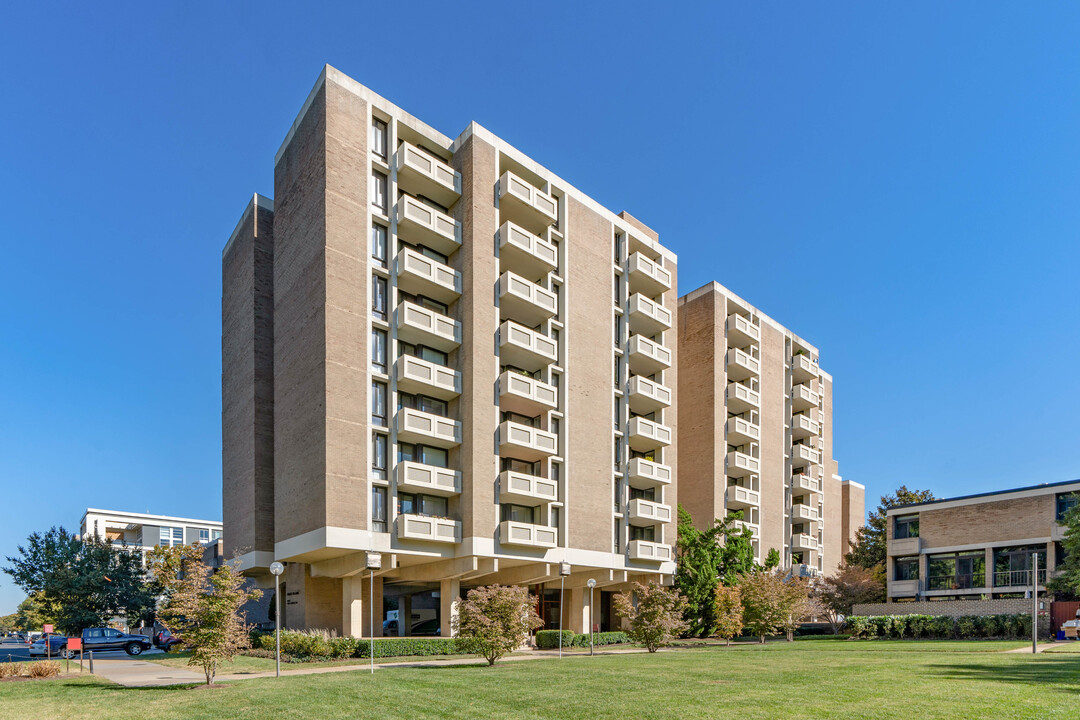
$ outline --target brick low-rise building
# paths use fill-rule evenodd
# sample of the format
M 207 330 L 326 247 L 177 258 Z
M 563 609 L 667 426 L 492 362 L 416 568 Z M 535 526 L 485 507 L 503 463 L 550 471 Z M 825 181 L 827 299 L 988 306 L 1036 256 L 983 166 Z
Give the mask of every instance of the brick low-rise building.
M 888 598 L 890 603 L 918 600 L 974 600 L 1024 597 L 1036 582 L 1039 592 L 1044 591 L 1046 579 L 1062 559 L 1063 514 L 1077 502 L 1075 493 L 1080 492 L 1080 479 L 890 508 L 887 514 L 888 552 Z

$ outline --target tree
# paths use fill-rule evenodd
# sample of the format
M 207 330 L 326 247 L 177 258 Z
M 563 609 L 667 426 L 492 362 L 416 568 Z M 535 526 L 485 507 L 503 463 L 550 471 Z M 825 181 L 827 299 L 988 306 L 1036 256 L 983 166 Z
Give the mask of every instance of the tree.
M 207 685 L 213 684 L 218 665 L 229 660 L 250 645 L 249 630 L 240 611 L 243 603 L 261 597 L 261 590 L 244 588 L 245 580 L 234 562 L 225 562 L 215 572 L 203 560 L 203 547 L 194 543 L 190 545 L 154 547 L 148 556 L 151 572 L 164 591 L 158 613 L 159 621 L 174 635 L 181 639 L 190 654 L 187 665 L 203 667 Z
M 880 565 L 870 569 L 855 565 L 841 564 L 836 574 L 818 581 L 813 593 L 820 602 L 834 634 L 838 632 L 843 618 L 852 614 L 854 604 L 884 602 L 886 598 L 886 583 L 884 573 Z
M 885 566 L 887 554 L 887 510 L 897 506 L 932 501 L 935 497 L 931 491 L 910 490 L 903 484 L 894 495 L 881 496 L 878 508 L 869 515 L 866 525 L 857 531 L 855 540 L 850 550 L 845 556 L 845 564 L 858 566 L 869 569 L 877 565 Z
M 526 587 L 492 585 L 475 588 L 469 591 L 466 598 L 460 605 L 458 617 L 454 621 L 456 632 L 468 649 L 484 657 L 492 666 L 500 658 L 526 643 L 532 630 L 543 626 L 543 622 L 537 613 L 535 598 L 529 594 Z
M 84 627 L 103 626 L 117 616 L 126 617 L 131 624 L 136 624 L 154 610 L 156 591 L 147 580 L 140 553 L 115 546 L 100 538 L 93 537 L 82 540 L 62 528 L 53 527 L 45 533 L 31 533 L 25 546 L 18 546 L 18 555 L 5 558 L 12 565 L 2 568 L 29 595 L 39 595 L 60 630 L 67 633 L 79 633 Z
M 10 633 L 17 629 L 17 613 L 13 613 L 5 616 L 0 616 L 0 633 Z
M 735 528 L 734 522 L 742 517 L 741 512 L 729 514 L 724 520 L 716 519 L 712 527 L 704 531 L 696 529 L 690 514 L 680 505 L 678 509 L 677 548 L 675 586 L 687 601 L 686 619 L 689 634 L 702 637 L 711 636 L 715 631 L 714 600 L 716 586 L 720 584 L 730 585 L 735 583 L 740 574 L 751 572 L 754 566 L 753 535 L 748 528 Z
M 714 613 L 716 624 L 715 635 L 726 640 L 728 646 L 732 638 L 740 634 L 743 628 L 743 611 L 741 597 L 741 592 L 739 586 L 732 586 L 718 585 L 715 591 L 715 602 Z
M 779 567 L 781 559 L 779 551 L 775 548 L 771 548 L 767 554 L 763 567 L 766 570 L 772 570 Z
M 798 578 L 790 578 L 783 581 L 785 594 L 784 601 L 787 607 L 786 619 L 782 624 L 782 628 L 785 632 L 787 641 L 791 643 L 794 639 L 794 633 L 802 623 L 816 616 L 824 615 L 824 607 L 817 599 L 811 596 L 808 581 Z
M 806 581 L 792 577 L 786 581 L 775 572 L 763 571 L 742 575 L 739 585 L 743 609 L 743 623 L 764 644 L 766 636 L 774 634 L 783 629 L 793 630 L 795 625 L 803 620 L 808 608 L 805 603 L 808 591 Z
M 40 592 L 35 595 L 29 596 L 20 603 L 15 614 L 15 628 L 25 631 L 39 630 L 47 623 L 55 623 L 55 619 L 50 608 Z
M 665 588 L 658 584 L 643 584 L 634 582 L 633 595 L 626 593 L 619 593 L 614 597 L 616 613 L 629 621 L 628 636 L 634 641 L 645 645 L 649 653 L 653 653 L 687 630 L 688 624 L 683 618 L 687 608 L 687 600 L 674 589 Z
M 1047 588 L 1052 592 L 1065 596 L 1074 597 L 1080 594 L 1080 502 L 1066 512 L 1062 520 L 1065 530 L 1061 545 L 1065 555 L 1063 562 L 1056 566 L 1057 573 L 1047 584 Z M 1080 495 L 1072 494 L 1072 498 L 1079 501 Z

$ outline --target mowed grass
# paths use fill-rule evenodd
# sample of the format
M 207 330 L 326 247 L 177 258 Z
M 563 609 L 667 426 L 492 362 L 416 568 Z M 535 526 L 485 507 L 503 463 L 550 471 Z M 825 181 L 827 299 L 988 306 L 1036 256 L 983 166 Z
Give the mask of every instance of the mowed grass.
M 4 717 L 127 718 L 497 718 L 798 718 L 813 719 L 846 718 L 1050 719 L 1080 717 L 1080 657 L 1066 654 L 1021 654 L 1000 652 L 1021 643 L 960 642 L 945 643 L 910 641 L 853 642 L 814 640 L 730 647 L 706 646 L 657 654 L 609 655 L 509 662 L 492 668 L 478 665 L 435 668 L 386 668 L 373 674 L 350 672 L 237 681 L 218 689 L 161 688 L 125 689 L 87 678 L 0 684 L 0 706 Z
M 234 660 L 220 665 L 218 671 L 219 676 L 234 674 L 254 674 L 275 671 L 275 659 L 244 656 L 237 656 Z M 281 669 L 283 673 L 300 669 L 350 666 L 371 664 L 369 658 L 350 658 L 341 660 L 290 663 L 282 662 Z M 174 668 L 179 668 L 201 673 L 201 666 L 192 666 L 188 664 L 190 654 L 186 652 L 173 652 L 165 655 L 149 655 L 139 658 L 145 661 L 152 662 Z M 376 664 L 436 660 L 476 659 L 476 656 L 468 655 L 421 656 L 379 657 L 375 659 Z

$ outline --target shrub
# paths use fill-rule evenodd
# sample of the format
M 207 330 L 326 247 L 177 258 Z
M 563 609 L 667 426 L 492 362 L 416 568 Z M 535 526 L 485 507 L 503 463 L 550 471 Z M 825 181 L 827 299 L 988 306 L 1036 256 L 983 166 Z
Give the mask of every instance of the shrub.
M 916 638 L 924 638 L 928 633 L 930 616 L 922 615 L 912 615 L 907 617 L 911 637 Z
M 615 595 L 615 610 L 618 615 L 628 620 L 630 629 L 629 637 L 645 646 L 649 653 L 653 653 L 687 630 L 689 626 L 683 619 L 683 614 L 688 608 L 686 600 L 675 589 L 669 589 L 657 584 L 643 584 L 634 582 L 632 595 L 626 592 Z M 624 635 L 621 633 L 604 633 L 603 635 Z
M 561 631 L 555 630 L 539 630 L 535 635 L 536 645 L 538 649 L 557 649 L 560 645 L 559 641 L 560 631 L 562 635 L 562 647 L 572 647 L 574 643 L 576 634 L 572 631 L 566 630 Z
M 441 638 L 425 637 L 421 638 L 405 637 L 397 638 L 376 638 L 374 642 L 376 658 L 411 656 L 438 656 L 447 655 L 470 654 L 469 643 L 456 638 Z M 354 657 L 365 658 L 370 656 L 370 639 L 358 639 Z
M 848 616 L 846 620 L 847 627 L 851 638 L 856 639 L 865 639 L 869 627 L 868 618 L 864 616 Z
M 536 603 L 525 587 L 492 585 L 470 590 L 466 598 L 460 605 L 459 614 L 454 621 L 463 643 L 474 652 L 483 656 L 492 666 L 501 657 L 526 643 L 531 631 L 543 626 L 543 622 L 535 611 Z
M 55 661 L 42 660 L 28 663 L 26 670 L 26 675 L 32 678 L 50 678 L 59 676 L 61 671 L 61 667 L 59 662 Z
M 930 616 L 928 623 L 928 636 L 944 639 L 948 639 L 954 637 L 955 633 L 955 622 L 953 618 L 949 616 Z
M 973 638 L 977 636 L 979 628 L 978 618 L 974 616 L 962 616 L 956 620 L 956 630 L 960 638 Z
M 592 635 L 594 647 L 632 642 L 630 638 L 625 632 L 618 631 L 612 632 L 597 632 Z M 590 635 L 587 633 L 574 636 L 574 646 L 579 647 L 589 647 L 590 643 Z
M 989 638 L 998 637 L 1003 635 L 1003 620 L 1006 616 L 999 616 L 994 615 L 981 618 L 981 636 Z
M 7 662 L 0 663 L 0 679 L 20 676 L 22 668 L 21 663 L 18 663 L 9 661 Z

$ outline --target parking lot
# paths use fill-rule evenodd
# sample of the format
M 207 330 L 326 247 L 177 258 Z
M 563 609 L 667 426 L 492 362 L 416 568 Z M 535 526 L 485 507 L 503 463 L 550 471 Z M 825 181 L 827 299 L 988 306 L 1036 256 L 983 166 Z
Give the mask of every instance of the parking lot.
M 40 658 L 30 658 L 28 645 L 13 638 L 0 638 L 0 662 L 15 661 L 26 661 Z M 129 658 L 123 650 L 112 650 L 110 651 L 95 651 L 94 658 L 117 659 Z M 143 651 L 142 656 L 162 653 L 160 649 L 155 648 Z

